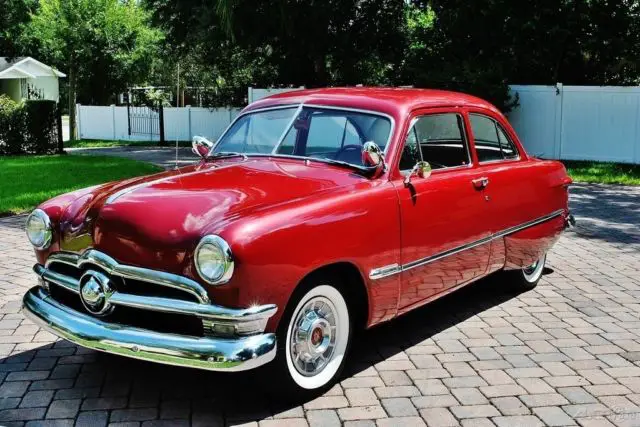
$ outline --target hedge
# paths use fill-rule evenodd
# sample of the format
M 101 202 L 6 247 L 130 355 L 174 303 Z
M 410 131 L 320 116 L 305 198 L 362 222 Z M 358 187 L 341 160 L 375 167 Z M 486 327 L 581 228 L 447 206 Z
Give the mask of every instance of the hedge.
M 29 100 L 18 103 L 12 100 L 5 95 L 0 95 L 0 155 L 41 154 L 50 154 L 58 151 L 58 140 L 59 124 L 57 106 L 56 101 L 38 100 Z

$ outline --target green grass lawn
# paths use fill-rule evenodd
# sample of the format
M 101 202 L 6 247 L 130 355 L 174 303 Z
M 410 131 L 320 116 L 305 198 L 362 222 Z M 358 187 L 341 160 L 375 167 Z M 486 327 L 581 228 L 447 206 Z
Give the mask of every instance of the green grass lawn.
M 633 185 L 640 185 L 640 165 L 585 161 L 563 161 L 569 174 L 575 182 Z
M 28 211 L 32 209 L 41 202 L 60 194 L 85 187 L 116 180 L 163 171 L 160 167 L 150 164 L 117 157 L 95 156 L 53 155 L 55 156 L 36 156 L 0 157 L 0 216 Z
M 113 140 L 77 140 L 73 141 L 64 141 L 64 148 L 96 148 L 119 147 L 155 147 L 159 146 L 158 141 L 135 141 Z M 178 141 L 178 145 L 181 147 L 191 147 L 191 141 Z M 176 141 L 167 141 L 164 146 L 175 147 Z

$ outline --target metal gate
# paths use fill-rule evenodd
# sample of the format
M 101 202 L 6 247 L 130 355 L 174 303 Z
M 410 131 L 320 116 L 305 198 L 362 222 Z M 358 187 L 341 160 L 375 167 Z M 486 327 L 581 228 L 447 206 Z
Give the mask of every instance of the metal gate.
M 165 142 L 164 137 L 164 118 L 162 105 L 155 109 L 145 106 L 134 106 L 127 104 L 128 124 L 128 131 L 129 135 L 147 135 L 151 141 L 158 135 L 161 144 Z

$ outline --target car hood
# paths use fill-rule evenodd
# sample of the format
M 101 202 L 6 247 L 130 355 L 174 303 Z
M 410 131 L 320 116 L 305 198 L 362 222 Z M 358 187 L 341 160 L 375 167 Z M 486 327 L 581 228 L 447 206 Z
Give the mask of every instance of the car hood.
M 175 261 L 175 257 L 183 257 L 192 251 L 201 236 L 211 233 L 222 233 L 226 224 L 249 212 L 268 208 L 362 181 L 366 179 L 346 169 L 311 161 L 276 158 L 275 157 L 221 160 L 155 175 L 100 186 L 76 199 L 62 213 L 58 224 L 61 250 L 78 252 L 92 246 L 122 260 L 137 264 L 136 260 L 155 258 L 158 264 L 165 262 L 164 257 L 168 255 Z

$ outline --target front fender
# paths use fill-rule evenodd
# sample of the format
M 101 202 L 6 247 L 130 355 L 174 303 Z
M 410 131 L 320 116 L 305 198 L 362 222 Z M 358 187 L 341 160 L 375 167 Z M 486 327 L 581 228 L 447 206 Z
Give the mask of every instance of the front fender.
M 365 280 L 369 302 L 368 325 L 393 317 L 396 313 L 399 284 L 398 275 L 373 281 L 369 277 L 370 270 L 399 262 L 400 254 L 400 228 L 397 195 L 393 186 L 388 181 L 364 181 L 357 184 L 326 194 L 257 212 L 238 220 L 219 233 L 230 243 L 236 263 L 235 275 L 228 284 L 212 290 L 212 296 L 217 302 L 246 307 L 255 304 L 276 303 L 279 308 L 278 312 L 270 321 L 266 331 L 274 331 L 294 289 L 307 274 L 321 267 L 339 262 L 347 262 L 356 266 Z

